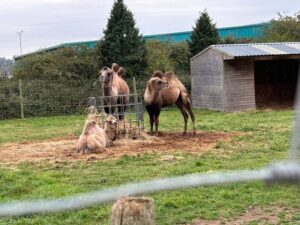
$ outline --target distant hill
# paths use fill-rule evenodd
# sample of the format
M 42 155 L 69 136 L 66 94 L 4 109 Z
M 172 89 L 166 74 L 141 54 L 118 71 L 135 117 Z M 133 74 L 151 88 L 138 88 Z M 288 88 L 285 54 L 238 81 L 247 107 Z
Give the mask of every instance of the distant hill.
M 14 62 L 13 60 L 8 59 L 4 58 L 0 58 L 0 77 L 11 77 L 12 75 L 13 68 Z

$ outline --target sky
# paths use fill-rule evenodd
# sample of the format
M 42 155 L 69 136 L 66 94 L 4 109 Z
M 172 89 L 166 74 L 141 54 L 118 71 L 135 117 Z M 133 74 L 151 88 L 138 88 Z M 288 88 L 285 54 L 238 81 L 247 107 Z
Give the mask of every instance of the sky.
M 85 1 L 81 0 L 0 0 L 0 57 L 12 58 L 20 53 L 19 39 L 18 32 L 23 31 L 22 36 L 22 46 L 23 54 L 28 53 L 33 51 L 67 42 L 97 40 L 102 37 L 114 0 L 89 0 Z M 300 0 L 228 0 L 224 1 L 220 0 L 124 0 L 125 3 L 134 14 L 137 25 L 143 35 L 186 31 L 190 31 L 195 24 L 195 20 L 199 17 L 200 12 L 206 9 L 218 28 L 257 23 L 266 22 L 275 17 L 278 12 L 286 12 L 291 15 L 300 10 Z

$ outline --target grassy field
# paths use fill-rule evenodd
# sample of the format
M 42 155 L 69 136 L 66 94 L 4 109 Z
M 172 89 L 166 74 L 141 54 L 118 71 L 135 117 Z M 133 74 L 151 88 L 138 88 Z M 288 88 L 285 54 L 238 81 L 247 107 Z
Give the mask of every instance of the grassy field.
M 49 163 L 23 163 L 11 166 L 0 164 L 0 202 L 15 200 L 45 198 L 53 198 L 75 194 L 81 192 L 97 190 L 126 183 L 193 173 L 223 171 L 235 169 L 257 169 L 274 161 L 280 160 L 286 157 L 289 144 L 292 116 L 292 111 L 259 111 L 240 113 L 225 113 L 205 111 L 196 111 L 198 130 L 209 132 L 235 132 L 239 134 L 229 142 L 219 141 L 212 150 L 202 156 L 197 156 L 181 152 L 174 153 L 179 159 L 167 161 L 160 160 L 163 153 L 149 154 L 132 157 L 126 155 L 119 159 L 90 162 L 65 162 L 57 164 Z M 217 220 L 221 222 L 243 216 L 249 208 L 260 208 L 264 210 L 279 209 L 280 224 L 295 224 L 298 216 L 294 212 L 298 205 L 297 190 L 295 186 L 281 185 L 268 186 L 259 182 L 244 184 L 237 184 L 213 187 L 193 188 L 175 191 L 163 192 L 149 195 L 155 199 L 157 221 L 159 225 L 187 224 L 198 218 L 209 220 Z M 40 140 L 80 134 L 84 120 L 84 116 L 63 116 L 59 117 L 32 118 L 23 120 L 12 120 L 0 121 L 0 144 Z M 0 219 L 0 224 L 107 224 L 112 203 L 76 211 L 52 214 Z M 160 130 L 165 131 L 182 131 L 182 119 L 180 113 L 174 109 L 162 111 Z M 253 219 L 249 224 L 261 224 L 259 220 Z

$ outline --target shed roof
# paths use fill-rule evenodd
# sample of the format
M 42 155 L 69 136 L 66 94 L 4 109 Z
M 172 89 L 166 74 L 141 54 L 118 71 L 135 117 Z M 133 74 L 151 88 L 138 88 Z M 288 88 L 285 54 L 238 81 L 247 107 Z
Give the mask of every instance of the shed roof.
M 192 60 L 196 58 L 200 55 L 202 54 L 209 49 L 213 49 L 222 53 L 226 55 L 231 59 L 242 57 L 266 56 L 285 55 L 300 55 L 300 42 L 280 42 L 276 43 L 259 43 L 237 44 L 228 44 L 216 45 L 212 45 L 202 51 L 190 59 Z

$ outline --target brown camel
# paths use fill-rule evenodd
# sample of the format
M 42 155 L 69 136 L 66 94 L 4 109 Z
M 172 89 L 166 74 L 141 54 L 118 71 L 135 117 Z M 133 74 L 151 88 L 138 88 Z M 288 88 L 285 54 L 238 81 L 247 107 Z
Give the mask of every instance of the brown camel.
M 104 108 L 106 113 L 111 114 L 116 114 L 118 116 L 119 120 L 123 120 L 126 109 L 126 105 L 129 101 L 128 97 L 129 93 L 129 88 L 126 82 L 122 78 L 124 74 L 124 69 L 117 64 L 113 63 L 112 68 L 104 67 L 100 70 L 99 77 L 99 79 L 102 84 L 103 96 L 108 98 L 104 98 L 104 105 L 108 107 Z M 113 106 L 118 104 L 118 107 Z M 117 107 L 117 111 L 116 113 L 115 111 Z
M 193 123 L 193 129 L 194 135 L 196 131 L 195 126 L 195 117 L 192 108 L 190 99 L 186 89 L 173 72 L 169 72 L 165 74 L 159 71 L 153 74 L 152 78 L 148 81 L 146 89 L 144 95 L 144 99 L 146 103 L 146 108 L 148 112 L 150 119 L 150 125 L 151 129 L 150 132 L 153 133 L 153 124 L 155 124 L 156 135 L 158 133 L 159 117 L 161 108 L 167 107 L 176 104 L 180 110 L 184 118 L 184 129 L 183 133 L 185 136 L 187 129 L 187 125 L 189 114 Z

